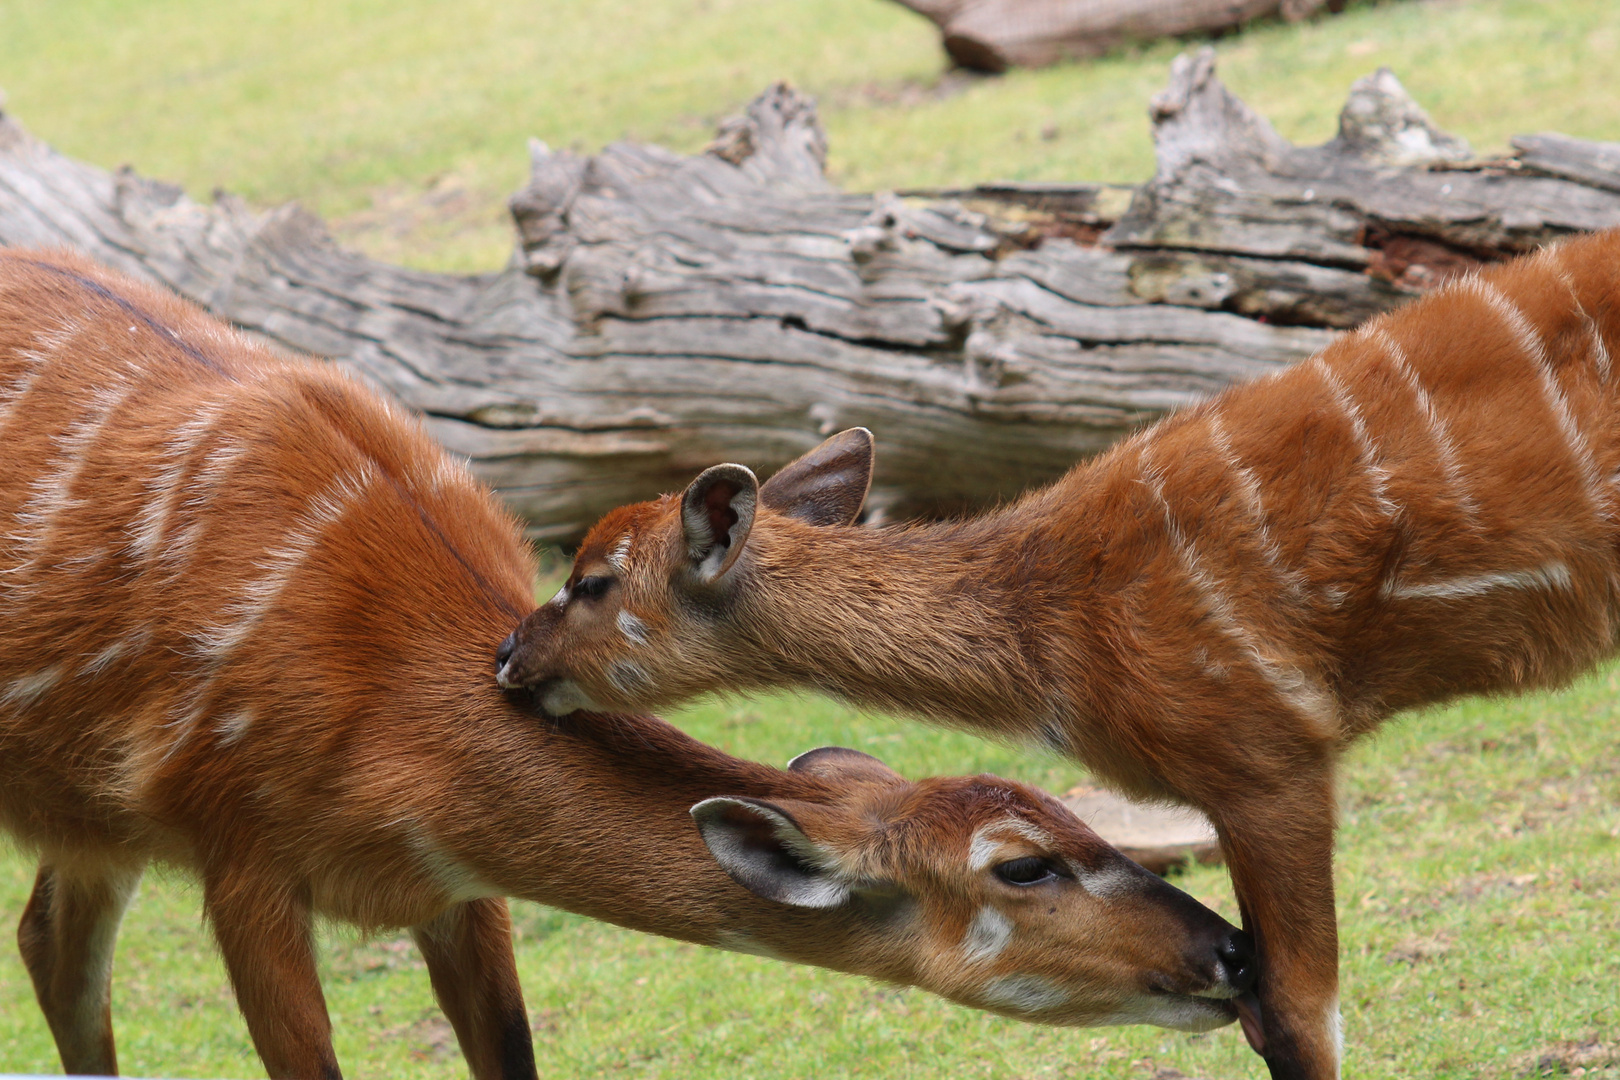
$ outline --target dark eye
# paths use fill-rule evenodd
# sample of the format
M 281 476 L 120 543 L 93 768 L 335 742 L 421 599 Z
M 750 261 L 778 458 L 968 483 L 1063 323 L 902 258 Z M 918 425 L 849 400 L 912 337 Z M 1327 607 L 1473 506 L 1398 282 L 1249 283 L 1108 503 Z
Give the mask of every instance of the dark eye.
M 1003 881 L 1014 886 L 1029 886 L 1055 879 L 1058 875 L 1046 860 L 1038 857 L 1026 857 L 1008 861 L 994 867 L 994 873 Z
M 582 578 L 577 582 L 572 591 L 573 595 L 589 599 L 596 599 L 606 594 L 614 582 L 614 578 L 607 576 L 588 576 Z

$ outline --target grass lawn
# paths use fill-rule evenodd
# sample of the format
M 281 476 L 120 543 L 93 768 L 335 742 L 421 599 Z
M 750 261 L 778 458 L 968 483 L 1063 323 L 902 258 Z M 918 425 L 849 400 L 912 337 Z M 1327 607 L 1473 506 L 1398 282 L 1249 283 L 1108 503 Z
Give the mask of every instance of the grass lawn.
M 861 189 L 951 184 L 998 178 L 1138 181 L 1153 171 L 1146 107 L 1179 43 L 1158 44 L 1095 62 L 989 79 L 942 80 L 942 56 L 933 26 L 886 0 L 351 0 L 332 4 L 302 0 L 0 0 L 0 85 L 21 122 L 65 152 L 110 168 L 129 161 L 145 174 L 183 183 L 197 197 L 221 186 L 262 205 L 297 199 L 334 221 L 342 238 L 380 257 L 429 268 L 480 271 L 502 266 L 511 245 L 503 201 L 525 181 L 527 136 L 588 150 L 625 136 L 697 151 L 716 124 L 774 79 L 786 78 L 820 97 L 837 181 Z M 1620 95 L 1612 92 L 1620 19 L 1613 0 L 1363 0 L 1343 15 L 1300 26 L 1266 25 L 1220 42 L 1222 77 L 1291 139 L 1327 139 L 1350 82 L 1383 64 L 1392 68 L 1441 124 L 1491 151 L 1513 134 L 1550 128 L 1589 138 L 1620 138 Z
M 1352 754 L 1342 795 L 1339 888 L 1349 1076 L 1391 1078 L 1513 1076 L 1523 1058 L 1565 1041 L 1620 1032 L 1620 670 L 1610 670 L 1564 693 L 1500 702 L 1475 702 L 1401 721 Z M 528 904 L 518 904 L 519 958 L 543 1075 L 613 1077 L 1115 1077 L 1145 1080 L 1164 1067 L 1207 1079 L 1265 1076 L 1234 1026 L 1199 1037 L 1142 1028 L 1083 1030 L 1044 1029 L 974 1013 L 916 991 L 655 939 Z M 124 1069 L 134 1075 L 262 1077 L 199 917 L 197 890 L 181 879 L 154 875 L 127 920 L 115 972 L 115 1017 Z M 908 775 L 988 770 L 1061 789 L 1080 778 L 1073 766 L 931 727 L 869 716 L 815 698 L 700 705 L 676 718 L 688 730 L 735 753 L 778 762 L 807 747 L 836 742 L 877 753 Z M 340 1056 L 351 1076 L 464 1076 L 453 1037 L 432 1003 L 426 972 L 403 934 L 364 942 L 342 929 L 328 935 L 324 974 Z M 0 1069 L 53 1071 L 58 1063 L 15 951 L 0 948 Z M 0 924 L 15 925 L 31 882 L 31 866 L 9 853 L 0 857 Z M 1233 916 L 1224 872 L 1201 867 L 1178 882 L 1199 899 Z
M 715 124 L 773 79 L 785 77 L 820 96 L 838 182 L 854 189 L 946 184 L 993 178 L 1143 180 L 1152 170 L 1145 109 L 1178 45 L 1155 45 L 1100 61 L 990 79 L 944 79 L 933 27 L 883 0 L 457 0 L 244 0 L 0 0 L 0 85 L 21 122 L 71 155 L 184 183 L 198 197 L 219 185 L 266 205 L 297 198 L 334 220 L 341 237 L 382 259 L 469 272 L 501 266 L 510 244 L 503 199 L 524 181 L 526 135 L 587 149 L 624 136 L 697 150 Z M 1464 705 L 1405 720 L 1352 754 L 1345 783 L 1339 868 L 1349 1076 L 1515 1076 L 1521 1060 L 1561 1041 L 1620 1035 L 1620 674 L 1610 670 L 1561 695 Z M 653 939 L 521 904 L 519 956 L 543 1071 L 554 1075 L 708 1077 L 1150 1077 L 1160 1068 L 1211 1079 L 1264 1075 L 1235 1028 L 1193 1037 L 1144 1029 L 1062 1032 L 984 1016 L 909 991 Z M 1222 77 L 1294 140 L 1326 139 L 1349 82 L 1388 64 L 1441 124 L 1491 151 L 1516 132 L 1554 129 L 1591 138 L 1620 139 L 1620 12 L 1611 0 L 1409 0 L 1353 6 L 1345 15 L 1299 27 L 1268 25 L 1220 42 Z M 263 1076 L 200 923 L 194 886 L 154 873 L 125 926 L 115 978 L 115 1014 L 125 1071 L 148 1076 Z M 1061 790 L 1082 778 L 1075 767 L 933 728 L 860 714 L 815 698 L 701 705 L 675 718 L 696 735 L 739 754 L 779 762 L 808 747 L 835 742 L 875 752 L 908 775 L 992 770 Z M 362 942 L 338 930 L 327 939 L 326 982 L 341 1058 L 352 1076 L 463 1076 L 464 1070 L 413 949 L 402 936 Z M 54 1071 L 57 1059 L 13 948 L 0 946 L 0 1071 Z M 16 925 L 33 872 L 24 859 L 0 852 L 0 925 Z M 1204 867 L 1180 880 L 1199 899 L 1232 915 L 1224 872 Z

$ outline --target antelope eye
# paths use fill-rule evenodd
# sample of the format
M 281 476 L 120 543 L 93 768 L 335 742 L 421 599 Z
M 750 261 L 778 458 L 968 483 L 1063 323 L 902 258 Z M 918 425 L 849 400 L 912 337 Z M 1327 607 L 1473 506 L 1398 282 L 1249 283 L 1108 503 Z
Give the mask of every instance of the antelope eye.
M 1039 884 L 1056 879 L 1058 875 L 1046 860 L 1038 857 L 1026 857 L 1008 861 L 995 866 L 993 872 L 1005 883 L 1021 887 Z
M 571 591 L 573 595 L 589 599 L 596 599 L 606 594 L 614 582 L 614 578 L 607 576 L 588 576 L 580 579 Z

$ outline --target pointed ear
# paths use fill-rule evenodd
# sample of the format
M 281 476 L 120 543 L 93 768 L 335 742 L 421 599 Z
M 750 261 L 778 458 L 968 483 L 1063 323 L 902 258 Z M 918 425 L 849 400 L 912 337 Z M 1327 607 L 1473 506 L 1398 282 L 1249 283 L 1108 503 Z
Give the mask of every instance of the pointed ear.
M 809 839 L 785 810 L 763 800 L 717 797 L 696 804 L 690 811 L 710 852 L 729 876 L 758 896 L 789 905 L 810 908 L 832 908 L 847 902 L 852 890 L 831 873 L 837 861 L 831 852 Z
M 694 569 L 702 582 L 713 582 L 730 569 L 741 552 L 753 522 L 758 496 L 758 482 L 753 472 L 740 464 L 720 464 L 707 469 L 694 480 L 682 495 L 681 516 L 685 540 Z
M 830 781 L 861 782 L 904 782 L 902 778 L 879 759 L 856 750 L 834 746 L 828 746 L 808 751 L 793 758 L 787 765 L 787 770 L 815 776 Z
M 868 494 L 873 468 L 873 437 L 866 428 L 852 428 L 833 436 L 777 472 L 760 489 L 760 500 L 772 509 L 815 525 L 848 525 L 854 522 Z

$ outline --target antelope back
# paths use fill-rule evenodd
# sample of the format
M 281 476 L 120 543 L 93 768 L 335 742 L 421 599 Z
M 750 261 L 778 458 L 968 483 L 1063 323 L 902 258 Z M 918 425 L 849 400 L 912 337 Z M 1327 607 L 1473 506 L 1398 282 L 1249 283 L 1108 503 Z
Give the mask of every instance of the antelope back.
M 409 682 L 445 682 L 487 670 L 490 628 L 526 609 L 533 568 L 512 522 L 408 417 L 329 366 L 281 359 L 179 300 L 130 283 L 67 253 L 0 253 L 0 569 L 0 823 L 44 847 L 121 845 L 138 831 L 185 849 L 186 822 L 215 818 L 308 755 L 326 749 L 327 717 L 357 713 L 365 701 Z M 313 791 L 250 811 L 308 820 L 320 797 Z M 193 863 L 196 852 L 177 849 L 171 856 Z M 274 711 L 276 725 L 254 723 Z

